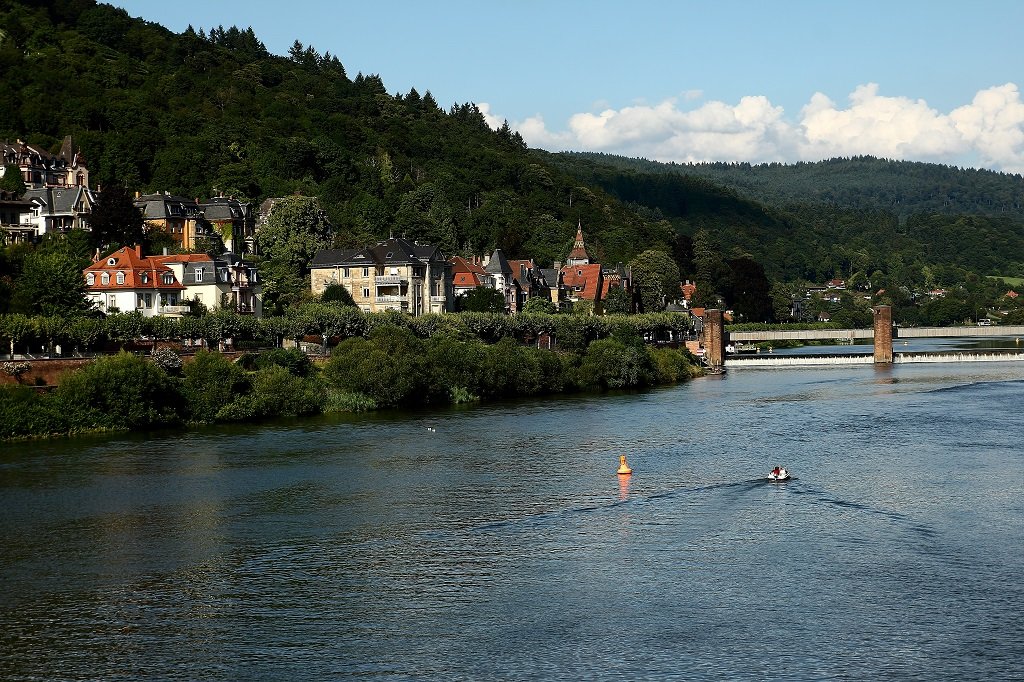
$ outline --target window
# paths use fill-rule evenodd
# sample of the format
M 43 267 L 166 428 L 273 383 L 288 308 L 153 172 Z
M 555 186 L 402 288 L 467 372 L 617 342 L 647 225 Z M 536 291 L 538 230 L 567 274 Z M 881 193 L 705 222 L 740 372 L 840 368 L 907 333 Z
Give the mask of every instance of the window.
M 137 294 L 137 302 L 136 307 L 140 309 L 144 307 L 144 299 L 142 294 Z
M 350 270 L 348 267 L 344 267 L 346 268 L 343 268 L 343 277 L 345 278 L 349 278 L 350 276 Z
M 370 289 L 368 288 L 363 288 L 362 293 L 363 291 L 363 298 L 369 298 L 370 296 Z
M 368 277 L 369 275 L 369 269 L 364 267 L 362 271 L 362 276 L 364 277 Z
M 107 309 L 114 309 L 117 307 L 116 302 L 116 296 L 113 294 L 108 294 L 107 299 Z
M 195 282 L 199 282 L 203 281 L 204 269 L 205 268 L 197 267 L 194 272 L 195 276 Z
M 170 285 L 174 284 L 174 277 L 171 272 L 167 272 L 163 274 L 163 284 Z
M 142 284 L 147 284 L 149 281 L 149 277 L 148 273 L 142 273 L 140 278 Z
M 110 282 L 110 277 L 109 273 L 104 272 L 101 277 L 101 283 L 107 286 Z
M 95 284 L 95 274 L 93 273 L 88 273 L 87 275 L 86 282 L 87 280 L 87 285 L 91 286 Z
M 125 282 L 125 274 L 122 272 L 117 272 L 116 275 L 116 283 L 120 285 L 124 284 Z
M 144 296 L 145 308 L 151 308 L 153 303 L 153 297 L 152 293 L 145 293 Z

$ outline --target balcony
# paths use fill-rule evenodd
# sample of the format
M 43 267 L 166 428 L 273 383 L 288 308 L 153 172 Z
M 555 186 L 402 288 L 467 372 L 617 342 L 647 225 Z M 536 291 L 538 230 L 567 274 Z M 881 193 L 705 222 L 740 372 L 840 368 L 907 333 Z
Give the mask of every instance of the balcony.
M 179 314 L 187 314 L 190 310 L 190 306 L 186 305 L 161 305 L 159 309 L 161 313 L 166 315 Z
M 386 275 L 384 276 L 375 276 L 375 284 L 379 286 L 397 286 L 403 284 L 404 281 L 402 277 L 398 275 Z
M 441 296 L 432 295 L 430 298 L 430 302 L 435 303 L 443 303 L 447 301 L 447 297 L 442 295 Z
M 407 295 L 378 295 L 376 298 L 376 303 L 407 303 L 409 298 Z

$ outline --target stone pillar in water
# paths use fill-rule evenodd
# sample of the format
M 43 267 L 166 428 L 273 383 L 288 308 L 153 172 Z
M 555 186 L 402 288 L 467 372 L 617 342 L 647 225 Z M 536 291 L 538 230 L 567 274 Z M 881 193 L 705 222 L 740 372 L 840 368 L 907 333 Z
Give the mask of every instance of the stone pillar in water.
M 719 368 L 723 366 L 725 358 L 725 337 L 723 321 L 723 311 L 716 309 L 707 309 L 704 314 L 703 327 L 705 358 L 709 366 L 713 368 Z
M 891 364 L 893 360 L 893 343 L 892 311 L 890 306 L 881 305 L 873 308 L 874 318 L 874 363 L 879 364 Z

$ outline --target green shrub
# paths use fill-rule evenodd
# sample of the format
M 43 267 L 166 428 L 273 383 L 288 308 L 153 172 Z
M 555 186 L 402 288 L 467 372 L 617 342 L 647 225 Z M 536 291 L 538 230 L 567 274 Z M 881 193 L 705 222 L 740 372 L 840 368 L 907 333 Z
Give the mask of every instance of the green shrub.
M 182 396 L 174 382 L 155 364 L 144 358 L 122 352 L 115 355 L 99 359 L 63 376 L 53 396 L 59 408 L 67 413 L 72 430 L 83 428 L 135 429 L 173 424 L 181 420 Z
M 200 349 L 191 361 L 183 366 L 185 378 L 182 391 L 186 402 L 187 413 L 192 420 L 198 422 L 213 422 L 219 411 L 239 397 L 249 393 L 250 385 L 245 373 L 240 367 L 219 353 Z
M 286 368 L 276 365 L 271 365 L 256 372 L 251 380 L 252 388 L 250 392 L 237 398 L 220 409 L 216 414 L 217 421 L 250 421 L 275 417 L 295 417 L 323 412 L 324 392 L 316 380 L 294 376 Z
M 276 365 L 286 368 L 292 375 L 300 377 L 308 377 L 313 371 L 313 363 L 306 354 L 297 348 L 288 349 L 276 348 L 259 353 L 253 360 L 253 369 L 261 369 Z

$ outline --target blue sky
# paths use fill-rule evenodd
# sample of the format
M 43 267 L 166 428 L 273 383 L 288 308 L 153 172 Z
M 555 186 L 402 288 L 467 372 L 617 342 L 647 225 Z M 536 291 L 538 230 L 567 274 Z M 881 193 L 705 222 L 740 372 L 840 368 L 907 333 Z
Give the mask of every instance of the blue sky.
M 1024 0 L 760 0 L 638 0 L 615 2 L 604 0 L 522 0 L 491 4 L 461 0 L 296 1 L 288 3 L 253 0 L 115 0 L 112 4 L 180 33 L 186 27 L 251 26 L 272 53 L 284 54 L 295 40 L 338 56 L 350 74 L 379 73 L 389 92 L 430 91 L 441 106 L 477 102 L 495 126 L 507 119 L 533 148 L 601 151 L 668 161 L 798 161 L 864 154 L 1024 173 L 1024 106 L 1019 89 L 1024 79 L 1024 51 L 1019 45 L 1024 18 Z

